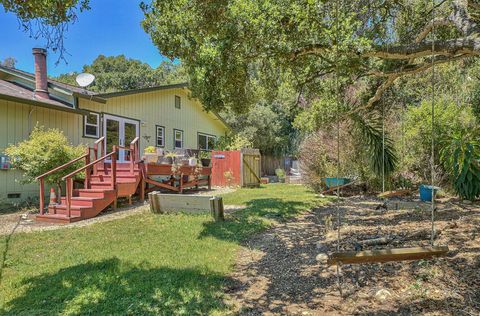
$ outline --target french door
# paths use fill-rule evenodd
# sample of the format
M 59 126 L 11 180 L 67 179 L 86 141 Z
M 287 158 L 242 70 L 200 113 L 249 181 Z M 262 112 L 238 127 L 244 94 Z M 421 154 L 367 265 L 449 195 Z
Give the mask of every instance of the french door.
M 113 146 L 116 145 L 128 147 L 135 138 L 139 136 L 139 122 L 131 119 L 105 114 L 103 127 L 104 125 L 105 147 L 105 153 L 109 153 L 113 150 Z M 125 162 L 130 160 L 130 152 L 122 149 L 120 149 L 117 159 L 118 162 Z

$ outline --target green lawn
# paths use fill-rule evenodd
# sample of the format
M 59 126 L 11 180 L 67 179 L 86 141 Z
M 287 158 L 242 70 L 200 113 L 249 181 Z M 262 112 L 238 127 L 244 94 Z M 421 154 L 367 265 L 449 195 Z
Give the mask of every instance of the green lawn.
M 302 186 L 272 184 L 256 189 L 242 189 L 224 196 L 224 204 L 246 205 L 247 209 L 229 215 L 225 223 L 214 223 L 207 214 L 193 215 L 155 215 L 148 213 L 80 228 L 25 234 L 15 234 L 10 240 L 6 252 L 6 237 L 0 237 L 0 266 L 4 260 L 4 268 L 0 268 L 0 315 L 101 314 L 182 314 L 186 315 L 205 314 L 222 314 L 229 309 L 222 304 L 222 287 L 232 269 L 235 256 L 242 240 L 275 222 L 284 220 L 325 201 L 317 198 Z

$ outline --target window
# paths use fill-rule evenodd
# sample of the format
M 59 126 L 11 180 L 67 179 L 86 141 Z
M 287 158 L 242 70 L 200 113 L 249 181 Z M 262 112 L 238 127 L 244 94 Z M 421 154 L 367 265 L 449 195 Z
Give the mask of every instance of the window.
M 216 139 L 216 137 L 212 135 L 205 134 L 199 133 L 198 136 L 198 149 L 203 150 L 213 150 L 215 145 Z
M 175 96 L 175 108 L 180 109 L 181 107 L 181 97 L 179 96 Z
M 164 147 L 165 145 L 164 141 L 165 139 L 165 128 L 162 126 L 158 126 L 157 124 L 156 129 L 156 146 L 159 147 Z
M 7 196 L 8 199 L 17 199 L 21 198 L 21 193 L 8 193 Z
M 181 130 L 174 129 L 174 148 L 177 149 L 182 149 L 183 147 L 183 131 Z
M 100 115 L 97 113 L 90 113 L 84 116 L 84 137 L 88 137 L 97 138 L 99 137 L 99 129 Z

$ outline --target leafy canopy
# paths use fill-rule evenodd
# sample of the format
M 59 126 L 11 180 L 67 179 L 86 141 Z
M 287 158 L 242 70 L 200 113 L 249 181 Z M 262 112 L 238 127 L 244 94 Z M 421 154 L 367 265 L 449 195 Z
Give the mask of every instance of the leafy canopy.
M 44 0 L 30 0 L 26 1 L 16 0 L 0 0 L 0 5 L 2 5 L 5 11 L 14 13 L 17 17 L 20 25 L 24 31 L 29 33 L 34 39 L 42 38 L 46 39 L 45 48 L 60 52 L 59 58 L 64 59 L 65 48 L 64 45 L 64 34 L 68 28 L 68 25 L 77 21 L 79 12 L 90 9 L 89 4 L 90 0 L 64 0 L 60 1 Z
M 270 93 L 275 93 L 285 77 L 291 80 L 299 94 L 306 96 L 317 93 L 325 76 L 336 72 L 350 84 L 361 79 L 371 87 L 363 102 L 348 104 L 353 107 L 374 106 L 386 89 L 403 76 L 428 70 L 433 61 L 439 63 L 476 55 L 480 46 L 474 5 L 472 1 L 452 0 L 434 2 L 436 20 L 435 25 L 436 52 L 432 53 L 432 0 L 355 0 L 351 1 L 309 0 L 260 0 L 256 1 L 234 0 L 155 0 L 150 4 L 141 4 L 145 16 L 143 26 L 161 52 L 170 58 L 178 58 L 183 62 L 190 77 L 193 91 L 208 107 L 218 110 L 226 106 L 239 111 L 255 103 L 258 84 Z
M 139 60 L 128 58 L 123 55 L 115 56 L 109 56 L 99 55 L 91 65 L 85 65 L 82 71 L 94 74 L 96 78 L 93 84 L 88 89 L 99 92 L 110 92 L 151 87 L 157 85 L 183 82 L 187 79 L 181 65 L 170 62 L 163 62 L 155 69 L 146 63 L 144 63 Z M 61 75 L 55 79 L 63 82 L 76 85 L 75 78 L 78 73 L 71 73 Z

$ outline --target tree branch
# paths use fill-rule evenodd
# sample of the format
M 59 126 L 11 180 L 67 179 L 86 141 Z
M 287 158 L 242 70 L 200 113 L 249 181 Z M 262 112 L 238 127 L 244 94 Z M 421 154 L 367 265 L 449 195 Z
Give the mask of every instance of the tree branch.
M 431 60 L 417 65 L 413 65 L 413 67 L 410 65 L 398 71 L 388 73 L 378 72 L 372 72 L 372 75 L 379 76 L 383 76 L 387 79 L 378 87 L 374 96 L 372 96 L 364 106 L 357 108 L 350 112 L 357 112 L 365 110 L 373 106 L 375 102 L 379 101 L 385 91 L 394 84 L 397 79 L 406 75 L 411 75 L 417 73 L 426 71 L 434 65 L 442 64 L 444 63 L 462 59 L 467 56 L 462 54 L 452 57 L 445 57 L 441 56 L 434 58 L 433 63 Z

